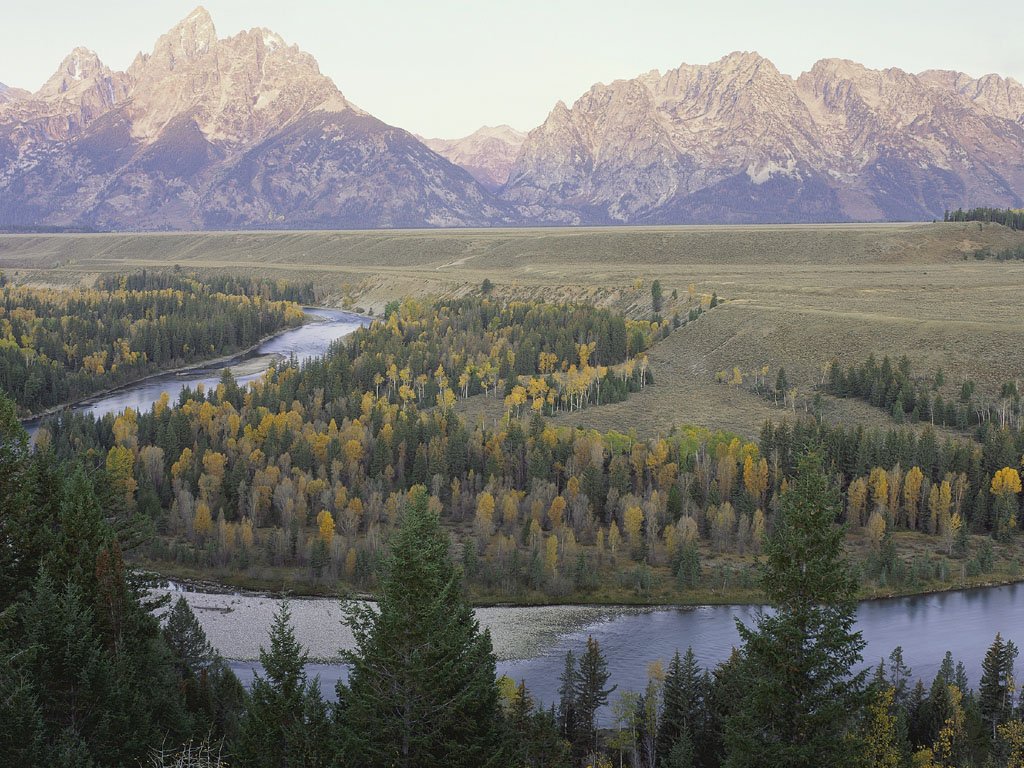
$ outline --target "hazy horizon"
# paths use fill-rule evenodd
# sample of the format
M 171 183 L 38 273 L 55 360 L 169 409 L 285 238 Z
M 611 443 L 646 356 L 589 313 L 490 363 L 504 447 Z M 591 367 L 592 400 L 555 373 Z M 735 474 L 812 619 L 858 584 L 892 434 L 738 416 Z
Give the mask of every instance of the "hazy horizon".
M 960 21 L 964 10 L 951 2 L 860 3 L 845 16 L 794 1 L 764 6 L 746 1 L 730 6 L 725 25 L 718 6 L 660 2 L 620 3 L 567 1 L 554 6 L 536 1 L 479 4 L 445 0 L 427 6 L 402 1 L 384 7 L 344 6 L 312 0 L 234 2 L 230 0 L 209 0 L 203 4 L 212 15 L 220 38 L 251 28 L 268 27 L 313 56 L 349 99 L 384 121 L 430 138 L 457 138 L 486 125 L 508 124 L 523 131 L 538 126 L 559 99 L 570 104 L 592 85 L 689 64 L 705 64 L 737 50 L 753 50 L 772 60 L 783 73 L 796 76 L 822 58 L 847 58 L 873 68 L 898 67 L 905 70 L 952 69 L 977 77 L 991 72 L 1024 81 L 1024 52 L 1014 31 L 1024 27 L 1024 7 L 1001 8 L 998 25 L 980 25 L 976 31 Z M 110 68 L 124 70 L 139 51 L 148 52 L 157 39 L 198 5 L 194 0 L 167 0 L 155 5 L 112 0 L 88 15 L 80 3 L 57 0 L 44 6 L 23 4 L 7 11 L 0 33 L 0 83 L 33 91 L 40 87 L 74 46 L 90 47 Z M 28 32 L 45 28 L 45 37 Z

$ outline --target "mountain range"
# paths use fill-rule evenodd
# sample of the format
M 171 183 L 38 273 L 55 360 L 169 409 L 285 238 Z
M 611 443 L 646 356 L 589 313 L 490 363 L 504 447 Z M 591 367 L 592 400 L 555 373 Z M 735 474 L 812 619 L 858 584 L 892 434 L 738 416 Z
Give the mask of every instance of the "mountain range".
M 571 105 L 557 103 L 543 124 L 524 134 L 507 126 L 484 128 L 460 140 L 424 139 L 379 120 L 350 102 L 310 56 L 264 28 L 219 39 L 210 15 L 200 6 L 122 72 L 111 70 L 86 48 L 73 49 L 46 84 L 33 93 L 0 84 L 0 227 L 70 226 L 108 229 L 340 228 L 917 220 L 940 217 L 945 209 L 968 205 L 1021 206 L 1024 199 L 1024 85 L 992 74 L 977 79 L 952 71 L 873 70 L 847 60 L 825 59 L 794 79 L 756 53 L 733 53 L 717 61 L 594 86 Z

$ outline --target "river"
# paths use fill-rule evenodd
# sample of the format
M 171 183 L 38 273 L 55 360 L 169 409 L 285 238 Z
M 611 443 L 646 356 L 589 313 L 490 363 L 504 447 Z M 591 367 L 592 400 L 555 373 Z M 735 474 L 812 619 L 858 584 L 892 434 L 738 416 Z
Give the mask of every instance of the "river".
M 492 633 L 500 673 L 524 681 L 537 700 L 547 706 L 557 698 L 558 681 L 566 651 L 580 652 L 591 634 L 598 640 L 607 657 L 612 683 L 621 691 L 642 689 L 646 682 L 648 663 L 658 660 L 666 663 L 674 652 L 692 646 L 701 665 L 712 666 L 724 660 L 739 640 L 735 620 L 752 623 L 759 609 L 749 606 L 711 606 L 681 609 L 643 609 L 624 607 L 559 606 L 534 608 L 502 607 L 477 609 L 478 620 Z M 997 631 L 1016 642 L 1024 641 L 1024 585 L 1005 586 L 861 603 L 857 627 L 866 639 L 865 663 L 874 665 L 899 644 L 915 675 L 930 683 L 946 650 L 965 663 L 972 685 L 977 685 L 982 657 Z M 130 407 L 145 411 L 166 391 L 174 402 L 184 387 L 215 386 L 224 367 L 231 367 L 241 385 L 255 379 L 276 359 L 293 355 L 301 359 L 324 354 L 330 343 L 369 322 L 368 318 L 337 310 L 307 308 L 322 321 L 283 332 L 252 351 L 220 363 L 154 377 L 74 406 L 74 410 L 100 416 Z M 246 684 L 250 683 L 279 598 L 237 594 L 214 594 L 185 590 L 170 584 L 167 589 L 188 598 L 210 639 Z M 333 698 L 335 682 L 346 675 L 338 660 L 338 650 L 351 647 L 351 635 L 343 625 L 337 600 L 321 599 L 294 599 L 292 610 L 298 638 L 311 652 L 310 673 L 320 677 L 324 693 Z M 610 720 L 607 708 L 599 714 L 603 724 Z
M 618 686 L 618 691 L 641 690 L 646 683 L 648 663 L 659 660 L 666 664 L 674 652 L 692 646 L 700 664 L 709 668 L 726 659 L 740 639 L 734 622 L 752 623 L 760 610 L 754 606 L 711 606 L 651 609 L 623 607 L 560 606 L 552 607 L 495 607 L 476 610 L 481 626 L 491 630 L 500 673 L 524 681 L 536 700 L 549 706 L 556 698 L 565 652 L 581 653 L 589 635 L 598 640 L 609 661 L 610 683 Z M 866 640 L 865 665 L 875 665 L 896 646 L 903 646 L 905 660 L 915 675 L 930 684 L 947 649 L 965 664 L 972 686 L 978 685 L 982 657 L 997 632 L 1019 644 L 1024 641 L 1024 584 L 864 602 L 859 606 L 857 628 Z M 281 600 L 263 596 L 200 593 L 171 586 L 170 591 L 188 598 L 211 640 L 246 685 L 251 684 L 260 645 L 266 645 L 271 619 Z M 324 694 L 333 699 L 335 683 L 347 672 L 337 660 L 338 650 L 351 648 L 352 636 L 342 624 L 338 601 L 324 598 L 292 599 L 291 608 L 298 639 L 311 651 L 310 675 L 319 675 Z M 602 724 L 610 724 L 610 710 L 600 712 Z
M 371 318 L 340 310 L 308 307 L 304 310 L 307 315 L 320 319 L 294 329 L 284 331 L 260 344 L 257 348 L 215 364 L 201 364 L 178 372 L 155 375 L 138 382 L 121 387 L 110 393 L 81 401 L 71 408 L 76 413 L 90 413 L 98 418 L 109 413 L 120 413 L 129 407 L 137 411 L 147 412 L 163 393 L 167 393 L 172 403 L 176 402 L 182 390 L 187 387 L 194 390 L 200 385 L 209 388 L 218 385 L 223 368 L 231 368 L 239 385 L 245 385 L 261 376 L 274 361 L 294 355 L 299 359 L 322 356 L 332 342 L 369 323 Z M 31 436 L 46 417 L 24 421 L 25 427 Z

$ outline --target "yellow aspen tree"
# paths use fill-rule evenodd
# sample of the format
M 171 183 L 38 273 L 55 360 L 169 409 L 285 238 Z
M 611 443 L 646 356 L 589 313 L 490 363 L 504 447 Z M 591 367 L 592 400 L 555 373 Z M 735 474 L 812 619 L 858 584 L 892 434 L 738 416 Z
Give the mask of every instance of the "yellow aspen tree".
M 200 501 L 196 506 L 195 515 L 193 521 L 193 531 L 197 538 L 201 540 L 208 536 L 213 531 L 213 522 L 210 508 L 205 501 Z
M 547 568 L 553 576 L 557 574 L 558 556 L 558 539 L 554 534 L 547 537 L 545 545 L 545 564 Z
M 190 448 L 185 447 L 179 456 L 178 460 L 173 463 L 171 467 L 171 473 L 172 479 L 177 479 L 190 470 L 192 465 L 193 453 Z
M 991 484 L 991 491 L 993 495 L 1000 496 L 1011 494 L 1020 494 L 1022 489 L 1022 482 L 1019 472 L 1014 468 L 1010 467 L 1006 467 L 997 471 L 993 477 Z
M 664 544 L 667 552 L 671 554 L 675 551 L 677 545 L 676 526 L 670 523 L 666 525 L 662 533 Z
M 508 527 L 512 527 L 517 523 L 519 514 L 519 499 L 516 492 L 510 491 L 505 494 L 502 503 L 502 519 L 504 524 Z
M 888 498 L 888 474 L 882 467 L 876 467 L 871 470 L 868 483 L 871 493 L 872 502 L 875 508 L 887 508 Z
M 697 523 L 694 518 L 688 516 L 679 519 L 676 524 L 677 538 L 681 543 L 686 544 L 695 542 L 699 537 L 699 531 Z
M 753 499 L 758 498 L 759 492 L 757 484 L 757 480 L 754 460 L 752 456 L 748 455 L 744 458 L 743 469 L 743 479 L 744 487 L 748 495 Z
M 950 511 L 952 499 L 950 482 L 944 480 L 941 484 L 933 485 L 929 497 L 929 509 L 930 513 L 929 522 L 929 533 L 940 533 L 940 520 L 947 519 Z
M 963 525 L 963 519 L 959 513 L 953 513 L 949 518 L 947 524 L 942 532 L 943 538 L 943 544 L 947 554 L 951 554 L 957 538 Z
M 478 497 L 474 523 L 476 534 L 481 540 L 488 538 L 493 531 L 495 503 L 491 493 L 484 491 Z
M 609 524 L 608 535 L 608 546 L 612 554 L 615 554 L 621 542 L 621 536 L 619 528 L 616 522 L 614 520 Z
M 252 549 L 254 542 L 254 533 L 252 521 L 248 516 L 242 518 L 239 528 L 239 536 L 242 546 L 247 550 Z
M 561 528 L 564 522 L 564 515 L 566 508 L 566 501 L 560 494 L 552 500 L 548 510 L 548 518 L 553 529 L 557 530 Z
M 992 478 L 990 490 L 996 498 L 996 518 L 995 533 L 1000 538 L 1006 537 L 1017 525 L 1018 506 L 1017 495 L 1021 493 L 1022 486 L 1020 474 L 1015 468 L 1006 467 L 997 471 Z
M 345 507 L 342 518 L 346 535 L 353 535 L 359 531 L 364 512 L 362 500 L 357 497 L 351 499 Z
M 138 425 L 136 413 L 133 409 L 127 408 L 122 414 L 115 418 L 113 426 L 113 433 L 116 444 L 129 448 L 134 452 L 138 446 Z
M 528 542 L 531 547 L 536 546 L 542 534 L 542 530 L 540 524 L 536 519 L 532 519 L 530 523 L 528 537 Z
M 716 474 L 720 496 L 724 500 L 731 498 L 734 485 L 737 473 L 737 460 L 732 456 L 727 454 L 720 457 L 717 464 L 717 470 Z
M 1006 755 L 1006 768 L 1024 768 L 1024 721 L 1014 719 L 1002 724 L 997 727 L 998 741 L 1004 746 Z
M 921 490 L 924 478 L 923 473 L 919 467 L 915 466 L 908 471 L 904 480 L 903 494 L 904 522 L 909 529 L 913 531 L 917 528 L 920 504 Z
M 642 508 L 638 506 L 629 506 L 625 512 L 623 518 L 624 525 L 629 542 L 633 546 L 638 546 L 640 542 L 640 535 L 644 517 Z
M 754 554 L 756 555 L 760 553 L 766 531 L 766 526 L 765 515 L 762 509 L 759 508 L 754 511 L 751 530 L 751 547 Z
M 847 491 L 847 521 L 851 524 L 859 527 L 864 525 L 866 521 L 865 516 L 868 489 L 866 481 L 862 478 L 857 478 L 849 484 Z
M 330 511 L 324 509 L 319 512 L 316 519 L 320 538 L 327 544 L 331 543 L 335 534 L 335 523 Z

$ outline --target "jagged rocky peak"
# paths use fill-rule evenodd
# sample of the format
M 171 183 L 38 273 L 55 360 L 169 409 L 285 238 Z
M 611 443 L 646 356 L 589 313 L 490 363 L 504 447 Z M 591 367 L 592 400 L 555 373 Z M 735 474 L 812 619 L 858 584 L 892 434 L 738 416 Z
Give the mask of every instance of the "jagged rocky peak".
M 205 8 L 199 6 L 184 19 L 157 40 L 152 53 L 148 58 L 148 64 L 162 66 L 171 71 L 188 62 L 209 52 L 217 43 L 217 34 L 213 19 Z
M 1024 91 L 1016 82 L 995 76 L 974 79 L 955 73 L 909 73 L 896 68 L 874 70 L 845 59 L 824 59 L 794 80 L 756 52 L 734 52 L 706 65 L 684 65 L 663 74 L 656 71 L 590 88 L 570 108 L 559 102 L 541 127 L 531 131 L 515 162 L 503 194 L 529 213 L 553 222 L 790 221 L 933 218 L 965 201 L 984 199 L 1015 206 L 1024 196 Z
M 83 86 L 88 87 L 98 78 L 108 78 L 113 74 L 103 63 L 95 52 L 83 47 L 76 47 L 64 59 L 55 72 L 40 89 L 36 92 L 35 97 L 44 99 L 59 96 L 73 90 L 80 90 Z
M 465 169 L 480 182 L 489 188 L 496 189 L 505 184 L 512 166 L 525 139 L 527 134 L 506 125 L 482 127 L 467 136 L 457 139 L 425 139 L 423 143 L 453 163 Z
M 352 108 L 331 80 L 320 73 L 316 60 L 269 29 L 255 28 L 218 40 L 213 21 L 201 6 L 158 40 L 152 54 L 138 56 L 129 71 L 133 79 L 132 136 L 151 143 L 168 130 L 182 130 L 182 120 L 195 125 L 205 140 L 231 148 L 271 135 L 293 119 L 312 110 L 336 112 Z

